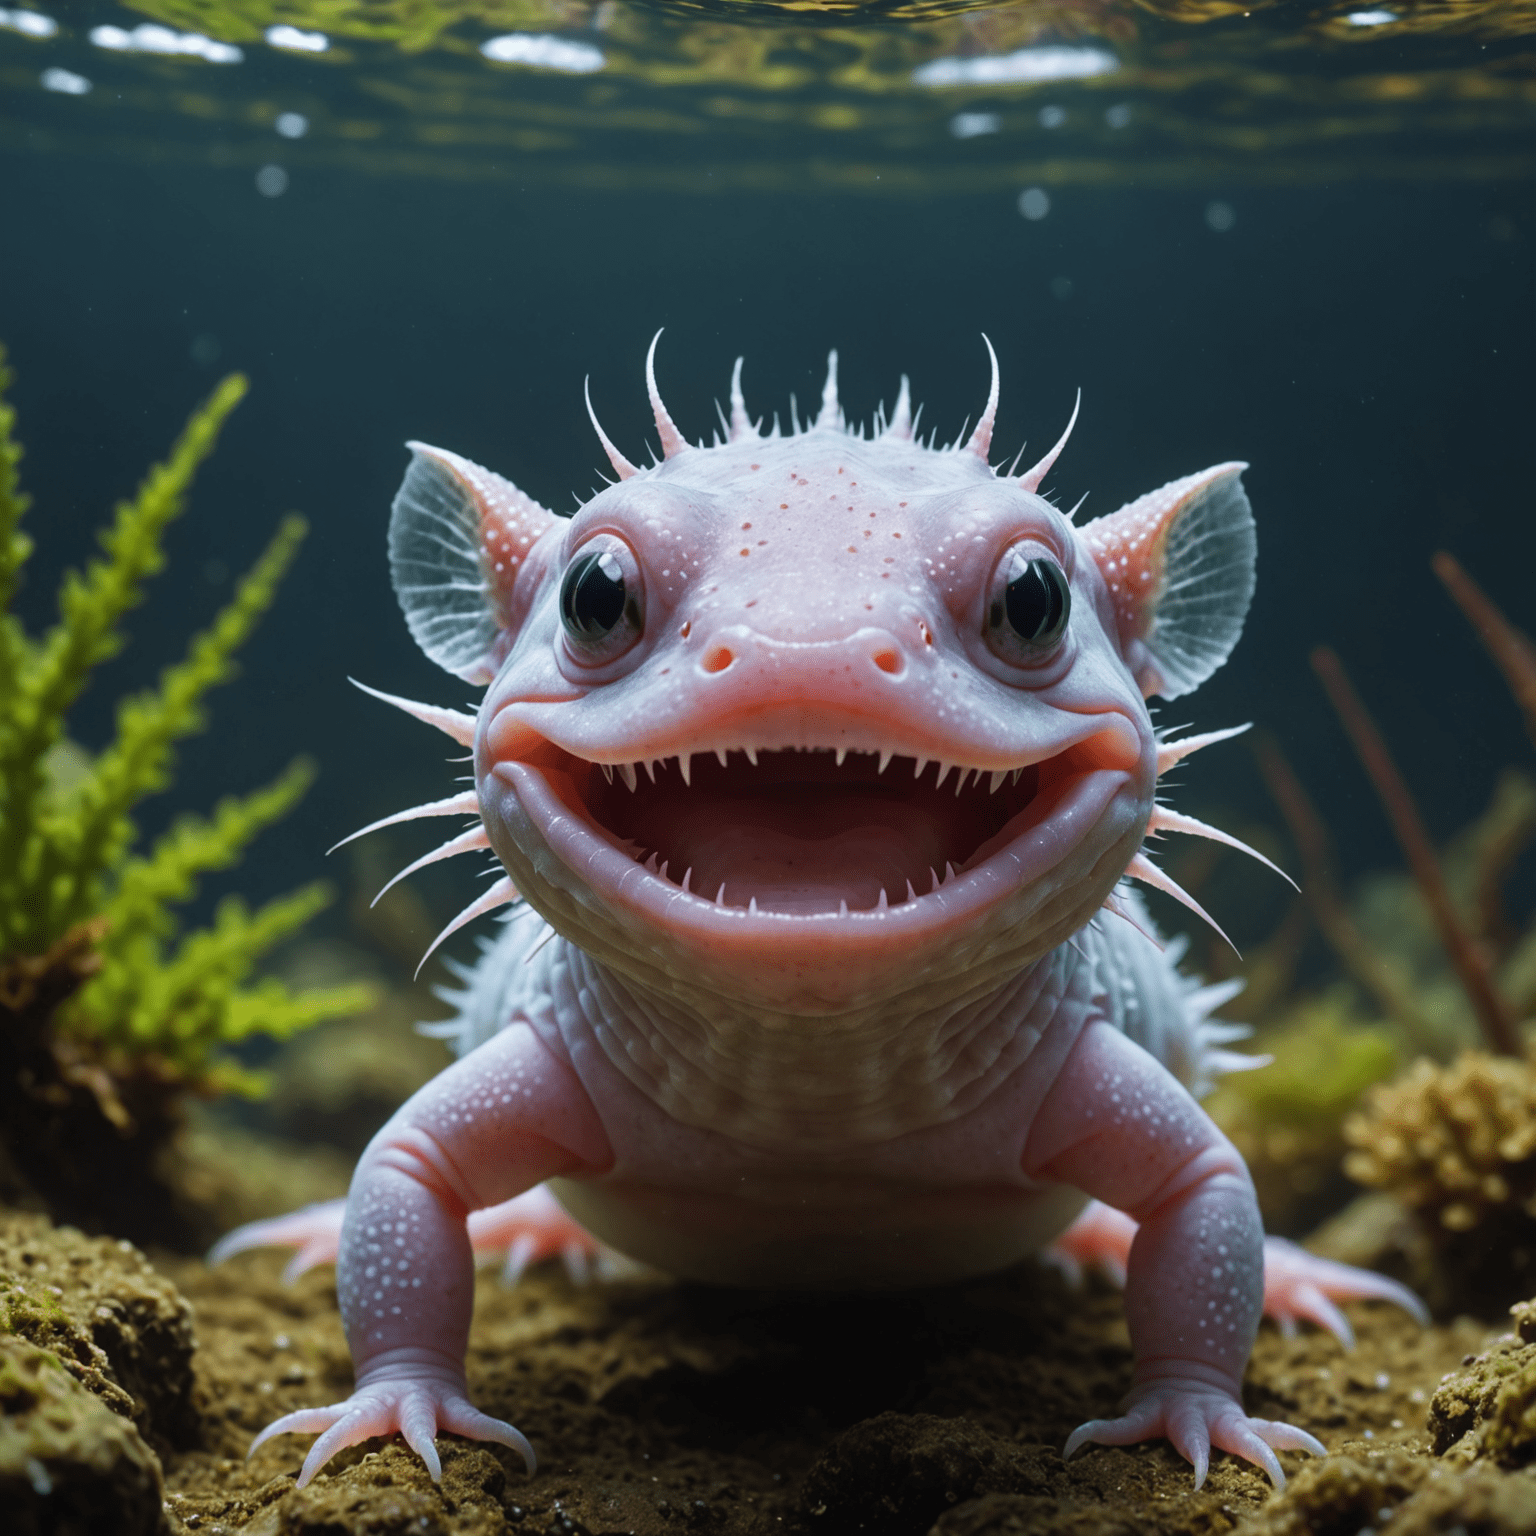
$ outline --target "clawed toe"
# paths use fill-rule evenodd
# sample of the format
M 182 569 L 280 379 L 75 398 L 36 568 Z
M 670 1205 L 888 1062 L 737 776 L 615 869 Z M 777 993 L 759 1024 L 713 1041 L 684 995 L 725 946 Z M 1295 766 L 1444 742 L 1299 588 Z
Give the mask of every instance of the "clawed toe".
M 211 1268 L 242 1252 L 262 1247 L 286 1247 L 296 1249 L 295 1255 L 284 1272 L 284 1280 L 290 1282 L 306 1270 L 322 1263 L 334 1262 L 338 1252 L 346 1203 L 343 1198 L 311 1205 L 283 1216 L 250 1222 L 227 1233 L 207 1253 L 206 1262 Z
M 442 1429 L 469 1439 L 500 1443 L 517 1452 L 522 1458 L 528 1475 L 532 1476 L 537 1471 L 537 1458 L 529 1441 L 513 1426 L 483 1413 L 466 1402 L 450 1404 L 440 1417 L 440 1425 Z
M 1397 1305 L 1422 1325 L 1427 1325 L 1430 1317 L 1422 1301 L 1408 1287 L 1389 1277 L 1322 1258 L 1285 1239 L 1270 1236 L 1265 1243 L 1265 1314 L 1275 1320 L 1288 1338 L 1294 1334 L 1296 1318 L 1305 1318 L 1332 1333 L 1347 1350 L 1355 1344 L 1354 1330 L 1336 1303 L 1348 1300 L 1382 1300 Z

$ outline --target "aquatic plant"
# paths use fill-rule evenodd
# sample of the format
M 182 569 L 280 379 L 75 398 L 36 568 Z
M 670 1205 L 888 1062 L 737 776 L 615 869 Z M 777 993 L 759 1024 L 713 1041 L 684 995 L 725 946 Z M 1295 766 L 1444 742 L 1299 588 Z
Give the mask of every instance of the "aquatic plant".
M 1383 737 L 1334 651 L 1321 645 L 1312 651 L 1311 664 L 1383 807 L 1405 857 L 1417 896 L 1417 910 L 1404 909 L 1404 891 L 1377 882 L 1352 909 L 1340 893 L 1328 831 L 1276 742 L 1260 738 L 1255 747 L 1260 769 L 1289 827 L 1301 860 L 1309 908 L 1321 932 L 1357 983 L 1420 1047 L 1440 1054 L 1457 1031 L 1452 1015 L 1468 1009 L 1490 1049 L 1517 1059 L 1524 1051 L 1523 1021 L 1536 1003 L 1536 926 L 1521 933 L 1504 912 L 1503 887 L 1517 859 L 1536 833 L 1536 785 L 1521 774 L 1504 774 L 1487 813 L 1448 847 L 1444 859 L 1437 853 L 1414 799 Z M 1449 554 L 1441 551 L 1431 563 L 1499 666 L 1536 742 L 1536 649 Z M 1401 939 L 1423 913 L 1459 990 L 1455 1006 L 1448 1009 L 1369 934 L 1366 910 L 1384 898 L 1396 909 L 1390 928 Z
M 1338 656 L 1328 647 L 1317 647 L 1311 662 L 1381 801 L 1433 919 L 1442 944 L 1456 971 L 1489 1046 L 1506 1056 L 1520 1056 L 1522 1045 L 1518 1024 L 1494 983 L 1487 955 L 1468 932 L 1457 913 L 1431 841 L 1415 803 L 1377 727 L 1350 682 Z
M 163 564 L 162 535 L 184 508 L 193 477 L 246 388 L 238 375 L 224 381 L 101 536 L 101 556 L 63 578 L 54 627 L 33 640 L 9 609 L 32 544 L 20 525 L 25 511 L 4 356 L 0 351 L 0 1146 L 11 1164 L 0 1175 L 78 1222 L 109 1211 L 122 1232 L 124 1183 L 155 1183 L 154 1161 L 176 1128 L 180 1094 L 260 1087 L 226 1052 L 256 1032 L 279 1037 L 367 1005 L 372 992 L 354 985 L 294 993 L 274 979 L 250 980 L 260 956 L 299 927 L 330 898 L 314 884 L 251 911 L 235 896 L 220 904 L 211 928 L 182 933 L 174 909 L 195 894 L 202 874 L 234 864 L 256 832 L 292 808 L 313 775 L 301 760 L 264 789 L 222 801 L 210 817 L 186 815 L 141 851 L 132 812 L 142 798 L 170 787 L 175 742 L 202 728 L 205 693 L 233 675 L 233 655 L 269 605 L 305 531 L 301 518 L 288 517 L 228 603 L 153 688 L 119 703 L 115 738 L 92 759 L 65 737 L 65 718 L 95 669 L 123 647 L 122 619 Z

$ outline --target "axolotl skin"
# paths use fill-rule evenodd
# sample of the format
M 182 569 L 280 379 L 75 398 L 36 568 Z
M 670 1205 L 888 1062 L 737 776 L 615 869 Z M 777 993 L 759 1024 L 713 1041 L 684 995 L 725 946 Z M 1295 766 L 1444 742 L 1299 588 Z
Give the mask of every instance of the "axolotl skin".
M 532 1451 L 520 1432 L 471 1406 L 464 1373 L 476 1241 L 527 1254 L 584 1231 L 646 1264 L 709 1283 L 848 1288 L 926 1285 L 996 1270 L 1048 1249 L 1064 1264 L 1099 1260 L 1123 1272 L 1135 1377 L 1116 1414 L 1079 1427 L 1064 1448 L 1168 1437 L 1203 1480 L 1213 1445 L 1283 1475 L 1274 1449 L 1324 1450 L 1308 1432 L 1245 1414 L 1240 1385 L 1261 1312 L 1349 1331 L 1334 1299 L 1374 1295 L 1420 1311 L 1411 1292 L 1265 1237 L 1248 1170 L 1196 1100 L 1217 1073 L 1257 1064 L 1224 1048 L 1245 1030 L 1210 1016 L 1235 991 L 1183 978 L 1125 877 L 1182 894 L 1142 850 L 1146 837 L 1173 830 L 1232 839 L 1157 802 L 1159 774 L 1228 731 L 1169 740 L 1154 729 L 1146 699 L 1183 696 L 1223 663 L 1239 635 L 1253 587 L 1256 537 L 1237 462 L 1181 479 L 1081 528 L 1038 493 L 1067 436 L 1022 476 L 989 465 L 999 380 L 973 433 L 945 449 L 916 437 L 907 389 L 870 435 L 844 425 L 833 358 L 816 420 L 785 435 L 749 421 L 736 366 L 723 442 L 686 443 L 656 391 L 653 341 L 645 372 L 664 457 L 638 469 L 595 427 L 618 478 L 565 519 L 468 460 L 418 443 L 394 508 L 389 540 L 394 581 L 410 628 L 429 656 L 486 693 L 475 715 L 392 699 L 473 750 L 474 789 L 385 820 L 468 813 L 473 824 L 423 861 L 489 847 L 506 872 L 446 930 L 509 902 L 514 911 L 455 997 L 458 1061 L 404 1104 L 363 1153 L 347 1200 L 233 1233 L 223 1251 L 277 1240 L 338 1261 L 337 1288 L 357 1380 L 347 1402 L 285 1415 L 260 1435 L 317 1431 L 300 1484 L 346 1444 L 398 1431 L 437 1477 L 440 1430 Z

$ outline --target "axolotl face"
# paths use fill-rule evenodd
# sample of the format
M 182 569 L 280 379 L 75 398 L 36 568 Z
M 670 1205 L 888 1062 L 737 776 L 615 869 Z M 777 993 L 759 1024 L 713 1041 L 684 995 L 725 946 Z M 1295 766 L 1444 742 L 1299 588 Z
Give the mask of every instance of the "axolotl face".
M 1251 585 L 1252 533 L 1234 464 L 1194 476 L 1082 530 L 1037 492 L 1058 448 L 1022 478 L 998 474 L 987 463 L 996 388 L 967 442 L 937 450 L 913 436 L 905 399 L 872 439 L 845 430 L 831 372 L 818 420 L 806 431 L 764 437 L 749 425 L 735 380 L 730 440 L 710 448 L 684 445 L 651 384 L 665 458 L 639 471 L 603 439 L 620 477 L 568 519 L 555 518 L 499 478 L 449 454 L 420 447 L 396 507 L 395 577 L 413 629 L 445 651 L 442 596 L 430 597 L 413 533 L 424 511 L 456 519 L 474 549 L 485 609 L 438 659 L 488 685 L 472 744 L 480 817 L 512 883 L 562 934 L 645 989 L 717 998 L 778 1015 L 835 1014 L 969 992 L 1024 967 L 1090 921 L 1135 859 L 1153 811 L 1160 752 L 1143 694 L 1192 687 L 1188 637 L 1157 622 L 1181 523 L 1241 525 Z M 1242 612 L 1214 639 L 1225 656 Z

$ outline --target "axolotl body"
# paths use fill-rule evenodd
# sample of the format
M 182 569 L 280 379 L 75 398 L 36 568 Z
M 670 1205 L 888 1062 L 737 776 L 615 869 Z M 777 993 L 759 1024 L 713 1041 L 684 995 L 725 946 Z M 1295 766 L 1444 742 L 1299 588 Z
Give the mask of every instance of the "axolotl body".
M 1304 1430 L 1247 1416 L 1239 1389 L 1261 1311 L 1348 1330 L 1331 1297 L 1377 1296 L 1418 1307 L 1401 1287 L 1265 1238 L 1248 1170 L 1196 1100 L 1216 1073 L 1254 1064 L 1225 1048 L 1243 1029 L 1211 1017 L 1234 987 L 1204 988 L 1180 974 L 1125 877 L 1179 892 L 1144 852 L 1143 839 L 1171 829 L 1231 839 L 1157 802 L 1158 775 L 1223 732 L 1167 740 L 1153 726 L 1146 699 L 1183 696 L 1227 659 L 1253 591 L 1256 535 L 1236 462 L 1179 480 L 1081 528 L 1038 493 L 1067 436 L 1022 476 L 989 465 L 999 380 L 973 433 L 942 449 L 915 436 L 907 389 L 869 437 L 843 422 L 833 358 L 815 422 L 784 435 L 749 421 L 736 368 L 723 441 L 687 444 L 656 391 L 653 342 L 646 372 L 663 457 L 638 469 L 594 425 L 618 477 L 568 518 L 556 517 L 495 473 L 416 443 L 389 532 L 392 574 L 409 626 L 429 656 L 486 693 L 476 715 L 394 700 L 472 749 L 475 789 L 385 820 L 468 813 L 472 825 L 424 860 L 490 848 L 505 873 L 446 930 L 509 902 L 513 912 L 455 997 L 458 1061 L 406 1102 L 363 1153 L 347 1201 L 234 1233 L 224 1251 L 275 1239 L 338 1262 L 338 1293 L 357 1378 L 347 1402 L 285 1415 L 262 1433 L 318 1432 L 301 1483 L 347 1443 L 399 1431 L 437 1476 L 439 1430 L 530 1449 L 521 1433 L 470 1405 L 463 1366 L 472 1308 L 473 1238 L 531 1251 L 542 1184 L 588 1233 L 649 1265 L 708 1282 L 814 1287 L 918 1286 L 996 1270 L 1042 1251 L 1121 1266 L 1136 1366 L 1119 1414 L 1081 1426 L 1065 1447 L 1167 1436 L 1204 1477 L 1212 1445 L 1282 1473 L 1274 1449 L 1324 1449 Z

